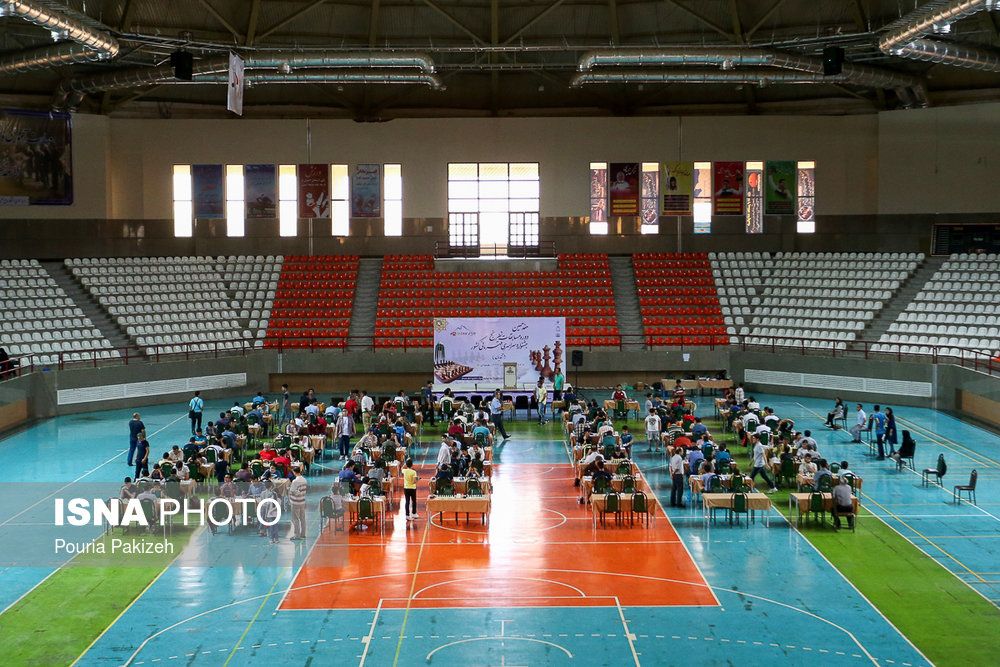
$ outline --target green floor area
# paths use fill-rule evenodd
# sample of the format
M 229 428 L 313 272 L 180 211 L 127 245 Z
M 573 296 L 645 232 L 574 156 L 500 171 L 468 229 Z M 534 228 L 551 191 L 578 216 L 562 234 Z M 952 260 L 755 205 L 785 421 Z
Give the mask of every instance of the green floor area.
M 163 571 L 175 556 L 165 555 L 144 559 L 158 564 L 154 566 L 109 566 L 107 557 L 88 553 L 79 555 L 52 575 L 0 616 L 0 646 L 4 646 L 5 662 L 14 665 L 71 665 Z M 197 529 L 177 526 L 166 536 L 133 530 L 125 535 L 118 529 L 99 538 L 95 543 L 118 539 L 160 543 L 164 540 L 173 546 L 173 554 L 181 554 Z

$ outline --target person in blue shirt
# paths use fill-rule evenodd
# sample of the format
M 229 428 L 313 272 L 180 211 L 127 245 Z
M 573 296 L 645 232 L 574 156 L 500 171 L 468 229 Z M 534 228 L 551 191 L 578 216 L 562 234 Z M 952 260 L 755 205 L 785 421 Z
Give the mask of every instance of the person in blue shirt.
M 259 408 L 255 406 L 251 411 L 247 413 L 248 419 L 251 415 L 255 416 L 258 424 L 263 424 L 263 414 Z
M 256 407 L 267 403 L 267 398 L 263 397 L 262 392 L 258 392 L 256 396 L 252 400 L 252 406 Z
M 697 440 L 701 439 L 701 436 L 708 431 L 707 427 L 703 424 L 700 417 L 695 417 L 695 422 L 691 428 L 692 439 L 697 441 Z
M 229 449 L 235 448 L 236 442 L 236 433 L 228 427 L 222 432 L 221 437 L 224 442 Z
M 433 382 L 429 379 L 421 391 L 423 405 L 422 408 L 424 414 L 429 416 L 429 421 L 430 425 L 435 425 Z
M 138 441 L 138 436 L 145 433 L 145 424 L 140 420 L 140 415 L 137 411 L 132 417 L 128 424 L 129 430 L 129 448 L 128 452 L 127 465 L 131 467 L 134 465 L 134 456 Z
M 478 438 L 483 437 L 488 445 L 492 445 L 492 436 L 486 424 L 486 420 L 480 420 L 473 429 L 472 433 L 474 442 Z
M 200 449 L 204 448 L 207 444 L 208 440 L 206 436 L 203 434 L 201 429 L 197 429 L 196 434 L 192 437 L 191 441 Z
M 490 402 L 490 419 L 494 425 L 497 432 L 506 440 L 509 436 L 505 429 L 503 424 L 502 395 L 500 390 L 496 389 Z
M 887 419 L 885 414 L 880 411 L 880 405 L 875 405 L 872 417 L 872 421 L 876 437 L 878 452 L 877 460 L 885 460 L 884 445 Z
M 699 467 L 701 463 L 705 459 L 703 452 L 697 448 L 692 448 L 688 454 L 688 475 L 698 474 Z
M 627 425 L 623 425 L 621 428 L 620 439 L 620 445 L 625 452 L 628 458 L 631 458 L 631 448 L 633 439 L 633 435 L 631 434 Z
M 361 483 L 361 478 L 356 473 L 354 469 L 356 463 L 352 460 L 348 460 L 344 467 L 339 474 L 339 480 L 343 485 L 345 482 L 351 484 L 352 494 L 353 492 L 353 483 Z
M 200 395 L 200 391 L 196 391 L 193 397 L 189 403 L 189 415 L 191 423 L 191 435 L 195 434 L 196 430 L 201 428 L 202 424 L 202 415 L 204 406 L 204 402 Z
M 832 473 L 829 468 L 829 463 L 824 459 L 819 460 L 819 469 L 814 474 L 814 490 L 818 491 L 820 479 L 825 476 L 830 477 L 832 483 Z

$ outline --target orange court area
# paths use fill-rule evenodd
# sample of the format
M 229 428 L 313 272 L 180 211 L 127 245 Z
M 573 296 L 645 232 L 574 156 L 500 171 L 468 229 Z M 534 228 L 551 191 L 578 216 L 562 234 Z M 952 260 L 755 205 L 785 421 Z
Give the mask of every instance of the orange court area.
M 578 503 L 571 465 L 509 463 L 497 466 L 493 475 L 492 511 L 485 526 L 478 516 L 426 516 L 427 480 L 433 473 L 433 467 L 422 467 L 418 496 L 419 521 L 406 521 L 398 505 L 389 514 L 383 534 L 369 529 L 360 534 L 349 526 L 349 566 L 322 567 L 322 548 L 335 548 L 343 543 L 342 535 L 334 539 L 332 526 L 321 537 L 281 605 L 281 609 L 340 609 L 481 607 L 632 606 L 718 605 L 716 598 L 659 505 L 654 504 L 654 522 L 629 524 L 627 514 L 621 527 L 609 520 L 606 528 L 595 527 L 589 507 Z

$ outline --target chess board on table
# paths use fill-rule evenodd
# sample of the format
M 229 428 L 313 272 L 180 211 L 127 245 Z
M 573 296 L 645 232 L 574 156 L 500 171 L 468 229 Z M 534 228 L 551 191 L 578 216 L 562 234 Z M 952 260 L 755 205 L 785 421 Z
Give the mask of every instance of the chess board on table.
M 462 377 L 472 371 L 472 367 L 467 366 L 449 361 L 435 362 L 434 371 L 435 376 L 443 383 L 450 383 Z

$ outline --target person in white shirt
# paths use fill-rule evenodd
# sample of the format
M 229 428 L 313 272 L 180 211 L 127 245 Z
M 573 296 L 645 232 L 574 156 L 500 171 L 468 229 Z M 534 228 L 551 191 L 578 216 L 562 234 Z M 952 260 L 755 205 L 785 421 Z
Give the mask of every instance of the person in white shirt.
M 847 515 L 848 527 L 853 529 L 854 521 L 854 515 L 853 496 L 851 488 L 845 475 L 841 475 L 839 484 L 833 488 L 833 500 L 834 510 L 831 514 L 833 516 L 835 528 L 839 530 L 841 526 L 840 519 L 840 515 Z
M 439 469 L 442 464 L 450 465 L 451 461 L 451 445 L 447 435 L 443 435 L 436 462 Z
M 757 402 L 755 398 L 751 396 L 747 405 L 747 409 L 753 411 L 760 411 L 760 406 L 759 402 Z
M 670 504 L 673 507 L 686 507 L 683 502 L 684 484 L 685 480 L 684 471 L 684 459 L 682 453 L 683 449 L 679 447 L 674 449 L 669 461 L 669 471 L 671 476 L 672 484 Z
M 772 494 L 778 491 L 773 482 L 767 473 L 766 447 L 755 434 L 750 438 L 753 445 L 753 466 L 750 478 L 752 481 L 759 473 L 769 487 L 768 493 Z
M 660 417 L 655 413 L 654 409 L 650 406 L 645 422 L 645 427 L 647 438 L 647 451 L 651 451 L 655 442 L 655 450 L 660 451 L 660 436 L 661 424 Z
M 734 395 L 737 405 L 741 405 L 745 399 L 745 395 L 744 384 L 740 383 L 736 388 L 734 392 Z
M 301 465 L 295 464 L 292 469 L 293 469 L 294 478 L 291 483 L 288 490 L 288 495 L 291 508 L 292 532 L 291 540 L 300 540 L 305 538 L 306 526 L 305 512 L 306 506 L 307 482 L 302 473 Z
M 812 458 L 811 454 L 806 454 L 803 461 L 798 468 L 799 475 L 806 476 L 810 478 L 814 475 L 817 470 L 816 465 L 812 462 Z
M 747 431 L 752 433 L 756 431 L 756 429 L 759 424 L 759 419 L 755 413 L 748 412 L 741 417 L 744 427 Z M 751 422 L 753 425 L 751 428 Z
M 182 462 L 177 462 L 174 467 L 175 472 L 177 476 L 180 480 L 185 480 L 189 479 L 190 473 L 188 466 Z
M 366 390 L 361 390 L 361 406 L 363 425 L 366 432 L 370 429 L 372 416 L 375 407 L 374 400 L 368 395 Z
M 535 396 L 537 404 L 537 411 L 540 424 L 545 425 L 548 421 L 546 414 L 546 408 L 548 400 L 548 391 L 544 386 L 543 380 L 539 378 L 535 391 Z
M 855 426 L 849 429 L 853 436 L 853 441 L 858 443 L 862 442 L 861 433 L 867 428 L 867 416 L 860 402 L 857 406 L 857 421 Z
M 304 412 L 305 412 L 310 416 L 319 416 L 320 410 L 318 404 L 312 403 L 304 408 Z

